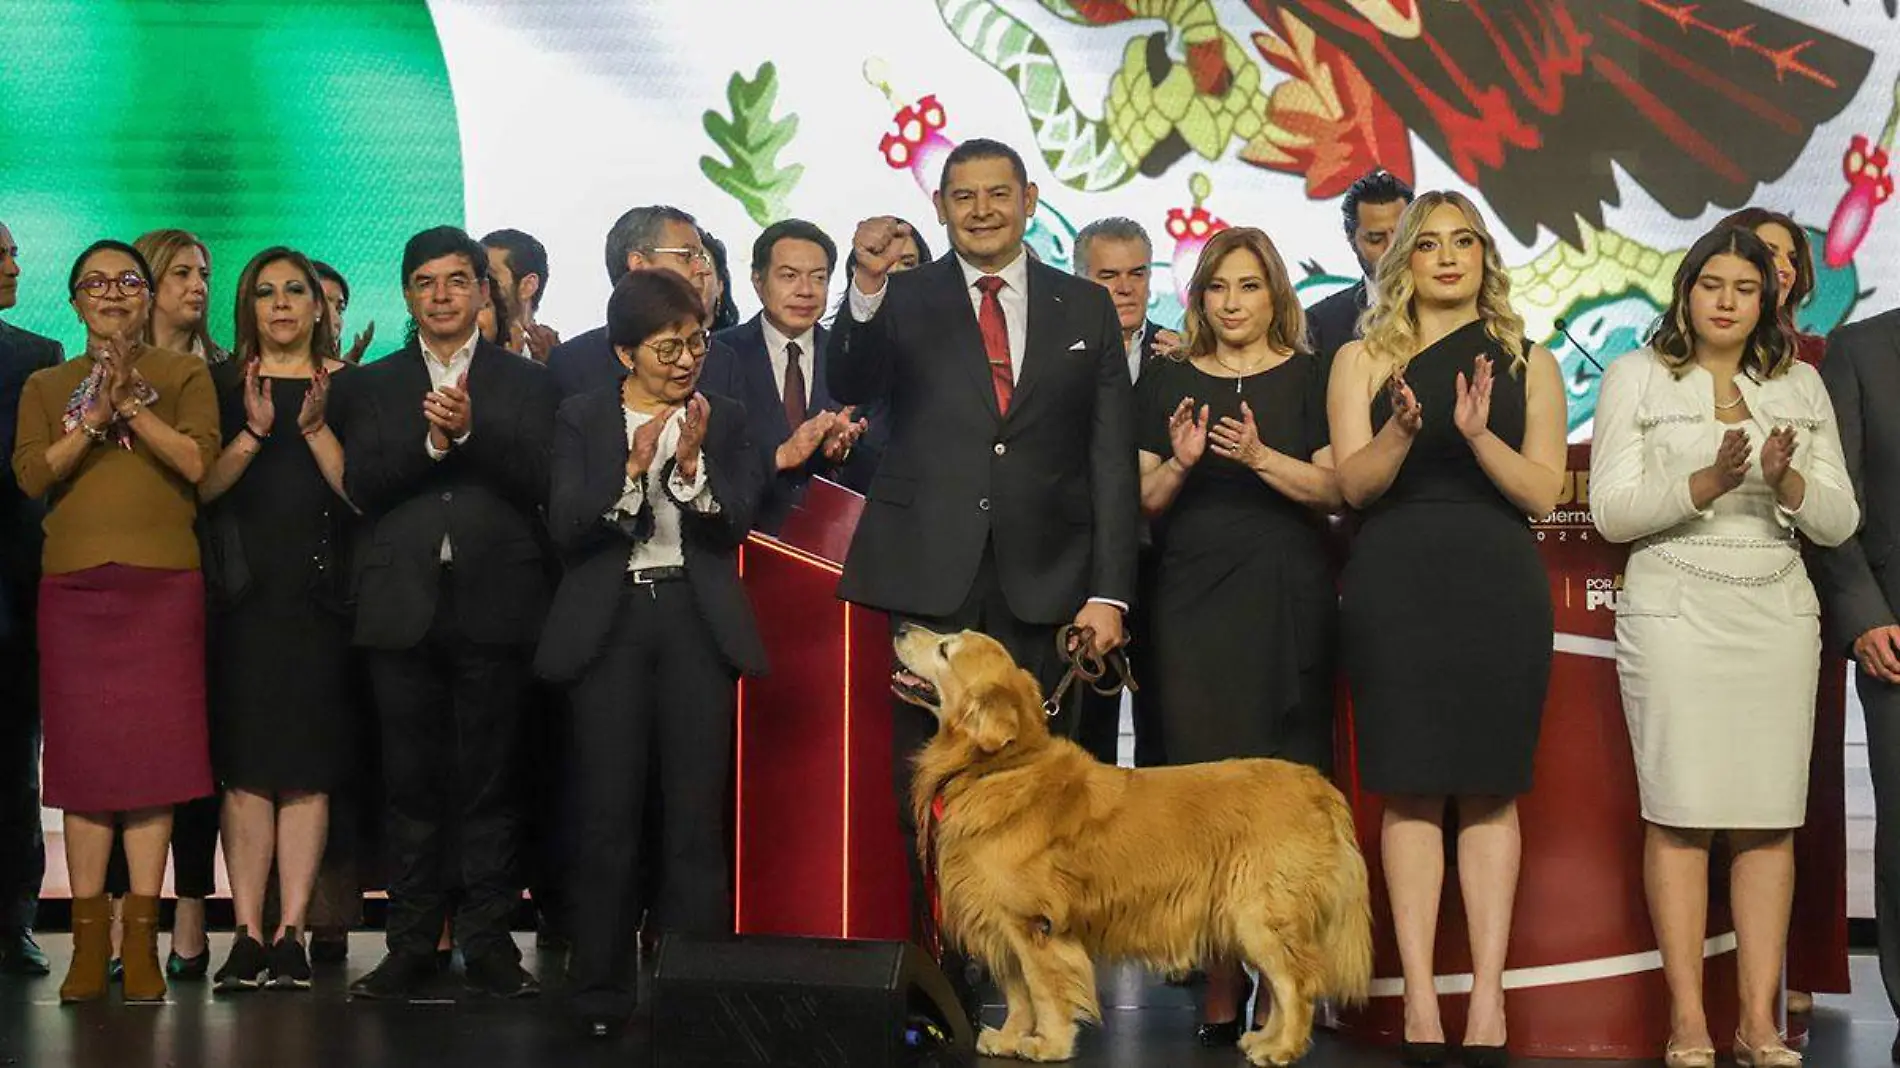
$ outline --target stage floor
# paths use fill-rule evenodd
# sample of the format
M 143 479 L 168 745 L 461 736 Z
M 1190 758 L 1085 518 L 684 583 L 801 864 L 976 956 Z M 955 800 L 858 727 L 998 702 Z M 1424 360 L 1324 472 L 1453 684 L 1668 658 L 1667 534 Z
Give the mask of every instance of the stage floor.
M 212 998 L 207 984 L 174 985 L 168 1006 L 127 1006 L 115 1000 L 64 1009 L 57 1002 L 57 984 L 71 946 L 68 936 L 55 934 L 40 939 L 55 963 L 54 977 L 42 980 L 0 979 L 0 1064 L 42 1068 L 117 1068 L 124 1065 L 183 1066 L 187 1068 L 399 1068 L 506 1068 L 644 1065 L 648 1022 L 641 1018 L 618 1043 L 595 1043 L 576 1036 L 555 992 L 536 1001 L 499 1003 L 463 997 L 456 979 L 446 976 L 429 1001 L 404 1006 L 347 1002 L 345 984 L 380 959 L 381 935 L 355 934 L 348 966 L 318 970 L 317 988 L 309 994 L 256 993 L 236 998 Z M 1200 1050 L 1193 1042 L 1194 1012 L 1189 992 L 1163 986 L 1136 970 L 1110 972 L 1102 992 L 1108 1026 L 1085 1031 L 1076 1068 L 1144 1068 L 1242 1065 L 1237 1051 Z M 1807 1061 L 1809 1068 L 1874 1068 L 1886 1064 L 1895 1031 L 1872 956 L 1855 956 L 1852 972 L 1857 995 L 1820 999 Z M 1397 1058 L 1323 1035 L 1304 1064 L 1313 1068 L 1390 1068 Z M 558 987 L 562 959 L 528 950 L 528 963 L 552 987 Z M 1602 1062 L 1516 1061 L 1518 1067 L 1580 1068 Z M 220 963 L 230 936 L 213 935 L 214 962 Z M 1018 1063 L 984 1060 L 985 1067 Z

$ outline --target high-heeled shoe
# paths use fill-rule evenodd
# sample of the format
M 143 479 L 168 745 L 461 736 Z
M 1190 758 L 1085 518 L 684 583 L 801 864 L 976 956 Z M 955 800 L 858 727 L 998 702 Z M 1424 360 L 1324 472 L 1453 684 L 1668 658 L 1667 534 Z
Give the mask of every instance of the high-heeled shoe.
M 1446 1061 L 1450 1049 L 1445 1041 L 1417 1042 L 1403 1039 L 1400 1046 L 1400 1059 L 1403 1064 L 1420 1068 L 1436 1068 Z
M 1774 1044 L 1757 1047 L 1749 1047 L 1738 1030 L 1735 1038 L 1734 1053 L 1737 1063 L 1744 1068 L 1801 1068 L 1803 1062 L 1801 1054 L 1783 1045 L 1778 1039 Z
M 1680 1048 L 1666 1045 L 1663 1059 L 1665 1068 L 1716 1068 L 1716 1051 L 1711 1047 L 1686 1047 Z
M 1255 989 L 1252 979 L 1243 973 L 1243 984 L 1236 1002 L 1234 1019 L 1218 1023 L 1203 1022 L 1197 1027 L 1196 1036 L 1200 1045 L 1206 1048 L 1229 1048 L 1237 1045 L 1242 1034 L 1248 1025 L 1247 1010 Z
M 1466 1068 L 1506 1068 L 1509 1062 L 1508 1048 L 1504 1045 L 1475 1045 L 1467 1044 L 1460 1047 L 1460 1059 Z

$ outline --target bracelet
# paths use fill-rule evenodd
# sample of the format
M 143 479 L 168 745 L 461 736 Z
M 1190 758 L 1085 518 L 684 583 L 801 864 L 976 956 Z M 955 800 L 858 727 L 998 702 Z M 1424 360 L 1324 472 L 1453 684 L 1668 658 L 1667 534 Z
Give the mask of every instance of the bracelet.
M 114 410 L 119 418 L 129 421 L 137 417 L 143 409 L 143 401 L 134 398 Z
M 240 433 L 249 435 L 256 444 L 261 448 L 264 443 L 265 435 L 260 435 L 250 427 L 248 423 L 241 428 Z
M 327 423 L 323 423 L 310 430 L 301 431 L 302 437 L 307 440 L 311 439 L 327 430 Z
M 94 427 L 86 422 L 81 418 L 79 425 L 83 432 L 92 442 L 99 443 L 106 441 L 108 435 L 105 427 Z

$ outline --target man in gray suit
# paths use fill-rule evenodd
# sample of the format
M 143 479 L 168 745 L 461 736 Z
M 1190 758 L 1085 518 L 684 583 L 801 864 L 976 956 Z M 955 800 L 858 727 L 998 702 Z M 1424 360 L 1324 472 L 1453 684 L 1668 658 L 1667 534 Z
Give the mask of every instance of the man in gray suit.
M 1865 711 L 1870 766 L 1876 801 L 1876 908 L 1882 976 L 1892 1007 L 1900 1015 L 1900 625 L 1895 614 L 1900 602 L 1900 561 L 1894 553 L 1900 542 L 1900 309 L 1840 328 L 1831 337 L 1821 371 L 1836 412 L 1846 464 L 1861 504 L 1862 529 L 1840 547 L 1817 554 L 1816 579 L 1827 601 L 1833 640 L 1857 661 L 1856 687 Z M 1900 1064 L 1900 1039 L 1896 1039 L 1891 1058 Z

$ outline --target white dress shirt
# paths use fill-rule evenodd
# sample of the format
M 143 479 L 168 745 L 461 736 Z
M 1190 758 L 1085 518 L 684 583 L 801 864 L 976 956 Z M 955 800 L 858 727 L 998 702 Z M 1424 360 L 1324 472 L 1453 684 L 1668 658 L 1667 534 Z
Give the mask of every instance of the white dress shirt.
M 631 571 L 664 566 L 685 566 L 679 509 L 663 496 L 653 502 L 654 527 L 651 536 L 633 547 L 625 569 Z M 699 514 L 718 514 L 719 506 L 712 493 L 708 475 L 707 457 L 702 453 L 692 481 L 682 480 L 676 466 L 666 485 L 672 497 L 685 502 Z M 648 466 L 649 481 L 655 480 L 675 453 L 685 413 L 683 408 L 672 416 L 660 432 L 654 455 Z M 623 495 L 605 515 L 610 520 L 637 515 L 644 495 L 642 483 L 627 476 L 623 483 Z M 623 406 L 627 439 L 631 451 L 634 434 L 654 417 L 649 413 L 631 411 Z
M 454 350 L 446 364 L 436 356 L 426 341 L 418 341 L 424 363 L 430 377 L 432 391 L 438 391 L 447 386 L 455 386 L 472 366 L 473 354 L 480 337 L 478 329 L 460 346 Z M 425 450 L 432 460 L 439 461 L 447 455 L 446 450 L 438 450 L 434 445 L 432 435 L 425 433 Z M 440 552 L 440 560 L 445 563 L 452 562 L 453 554 L 449 536 L 445 533 Z M 472 426 L 459 437 L 452 440 L 454 445 L 461 445 L 467 442 L 472 431 Z
M 1009 265 L 994 273 L 1005 282 L 996 294 L 1004 315 L 1010 355 L 1012 380 L 1019 383 L 1025 356 L 1027 312 L 1027 280 L 1029 256 L 1019 249 L 1019 254 Z M 866 296 L 854 285 L 847 286 L 851 313 L 858 322 L 868 322 L 882 304 L 888 285 L 888 276 L 885 285 L 875 294 Z M 974 312 L 980 321 L 983 296 L 975 284 L 986 274 L 958 254 L 957 258 Z
M 774 378 L 775 396 L 783 398 L 789 361 L 786 350 L 789 343 L 797 342 L 800 352 L 800 370 L 804 377 L 805 391 L 801 399 L 805 408 L 809 410 L 814 357 L 815 329 L 809 328 L 797 337 L 788 337 L 776 328 L 768 317 L 761 315 L 761 323 L 767 352 Z

